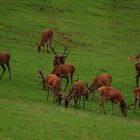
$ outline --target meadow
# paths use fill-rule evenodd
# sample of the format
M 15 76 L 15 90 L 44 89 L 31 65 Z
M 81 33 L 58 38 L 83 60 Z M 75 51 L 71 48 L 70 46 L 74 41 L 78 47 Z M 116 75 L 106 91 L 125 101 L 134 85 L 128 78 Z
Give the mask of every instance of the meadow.
M 67 109 L 64 108 L 64 102 L 59 106 L 53 102 L 53 98 L 51 96 L 48 102 L 46 99 L 47 95 L 47 91 L 43 91 L 40 84 L 41 80 L 37 71 L 41 67 L 43 67 L 45 75 L 49 74 L 53 68 L 54 53 L 49 54 L 46 52 L 37 53 L 37 48 L 35 43 L 39 42 L 41 32 L 46 29 L 50 28 L 54 30 L 53 46 L 56 46 L 56 52 L 62 52 L 65 45 L 69 45 L 69 55 L 65 62 L 75 64 L 76 70 L 74 76 L 74 81 L 78 78 L 83 80 L 90 85 L 95 76 L 104 72 L 111 73 L 113 78 L 112 85 L 113 86 L 121 90 L 125 98 L 127 104 L 132 103 L 134 100 L 133 90 L 135 86 L 135 76 L 136 74 L 133 61 L 128 61 L 128 56 L 137 55 L 139 52 L 140 40 L 139 42 L 140 34 L 140 0 L 69 0 L 71 1 L 62 0 L 0 0 L 0 51 L 8 51 L 11 55 L 11 68 L 12 80 L 8 80 L 8 71 L 6 71 L 2 80 L 0 80 L 0 140 L 85 140 L 140 140 L 140 109 L 136 108 L 136 112 L 134 115 L 133 110 L 129 110 L 126 118 L 120 112 L 118 105 L 115 105 L 114 115 L 111 115 L 111 102 L 106 102 L 105 107 L 108 114 L 98 114 L 98 106 L 99 96 L 97 92 L 94 101 L 86 101 L 86 108 L 82 109 L 82 103 L 80 109 L 75 109 L 73 101 L 71 101 Z M 62 85 L 65 86 L 65 80 L 63 80 Z M 62 94 L 66 95 L 68 90 Z M 2 72 L 2 68 L 0 68 L 0 73 Z

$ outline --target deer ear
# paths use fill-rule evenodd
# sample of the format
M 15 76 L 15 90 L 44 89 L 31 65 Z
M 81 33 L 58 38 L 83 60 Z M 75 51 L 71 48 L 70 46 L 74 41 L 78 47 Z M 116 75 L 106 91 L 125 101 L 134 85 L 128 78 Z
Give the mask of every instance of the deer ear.
M 88 90 L 90 89 L 87 83 L 86 82 L 86 86 Z

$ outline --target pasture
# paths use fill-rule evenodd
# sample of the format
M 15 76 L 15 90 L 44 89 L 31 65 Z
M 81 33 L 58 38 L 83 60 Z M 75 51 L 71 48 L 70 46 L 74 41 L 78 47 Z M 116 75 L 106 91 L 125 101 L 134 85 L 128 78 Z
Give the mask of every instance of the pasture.
M 2 80 L 0 80 L 0 140 L 85 140 L 140 140 L 140 109 L 136 107 L 136 113 L 133 113 L 133 110 L 129 110 L 126 118 L 120 112 L 118 105 L 115 105 L 114 115 L 111 115 L 111 103 L 106 101 L 105 106 L 107 114 L 98 114 L 98 108 L 99 96 L 97 92 L 95 95 L 95 100 L 86 101 L 86 106 L 84 110 L 82 107 L 82 102 L 80 109 L 75 109 L 73 101 L 71 101 L 67 109 L 64 106 L 64 102 L 59 106 L 53 102 L 53 96 L 49 96 L 49 101 L 46 100 L 47 96 L 47 91 L 43 91 L 40 83 L 41 80 L 37 71 L 40 67 L 43 67 L 43 72 L 47 75 L 52 71 L 54 54 L 52 53 L 43 52 L 37 53 L 37 47 L 35 43 L 40 41 L 40 33 L 47 28 L 51 28 L 54 32 L 54 36 L 52 41 L 52 45 L 57 47 L 54 49 L 58 52 L 63 51 L 65 45 L 69 45 L 69 55 L 66 60 L 66 63 L 74 64 L 76 69 L 74 75 L 74 80 L 78 79 L 82 79 L 90 85 L 93 79 L 97 75 L 106 72 L 112 74 L 112 85 L 122 91 L 127 104 L 132 103 L 134 100 L 133 90 L 135 86 L 135 77 L 136 73 L 134 67 L 134 62 L 127 60 L 128 56 L 135 55 L 139 52 L 140 40 L 140 0 L 71 0 L 69 1 L 63 0 L 0 0 L 0 51 L 8 51 L 11 55 L 11 72 L 12 80 L 8 80 L 8 71 L 5 72 Z M 66 82 L 65 78 L 62 82 L 63 88 Z M 62 94 L 66 95 L 68 92 L 69 86 L 67 91 Z M 0 75 L 3 69 L 0 68 Z

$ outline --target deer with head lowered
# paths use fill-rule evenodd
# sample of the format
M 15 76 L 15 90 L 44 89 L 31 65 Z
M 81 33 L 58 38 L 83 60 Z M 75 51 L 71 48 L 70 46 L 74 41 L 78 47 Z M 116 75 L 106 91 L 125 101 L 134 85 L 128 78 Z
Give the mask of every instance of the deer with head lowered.
M 74 65 L 72 64 L 59 64 L 61 65 L 57 65 L 53 68 L 53 72 L 52 70 L 51 74 L 55 74 L 57 76 L 62 79 L 62 78 L 66 78 L 67 82 L 65 86 L 65 91 L 69 83 L 69 77 L 71 81 L 71 86 L 73 83 L 73 76 L 75 69 Z
M 85 109 L 85 99 L 88 93 L 88 90 L 86 85 L 84 81 L 83 80 L 79 80 L 75 82 L 71 88 L 70 92 L 68 94 L 65 98 L 65 108 L 67 108 L 69 103 L 72 98 L 74 98 L 75 108 L 79 107 L 77 108 L 79 108 L 80 104 L 81 96 L 83 96 L 83 106 Z M 78 105 L 77 107 L 77 103 L 78 101 Z
M 6 52 L 0 52 L 0 64 L 3 70 L 2 75 L 1 73 L 0 79 L 2 79 L 4 72 L 5 74 L 6 69 L 5 64 L 7 66 L 9 73 L 9 78 L 11 81 L 11 77 L 10 66 L 10 54 Z
M 53 89 L 54 93 L 54 101 L 58 101 L 58 98 L 59 100 L 61 96 L 62 96 L 60 92 L 61 92 L 61 81 L 56 75 L 52 74 L 50 74 L 45 78 L 43 74 L 42 69 L 39 69 L 38 72 L 40 75 L 42 79 L 42 83 L 43 89 L 47 89 L 48 90 L 47 99 L 48 101 L 49 97 L 49 93 L 50 89 Z M 59 102 L 60 105 L 61 101 L 61 99 Z M 59 96 L 59 98 L 56 97 Z
M 104 73 L 104 74 L 97 75 L 93 81 L 91 85 L 88 89 L 89 89 L 89 93 L 92 93 L 92 101 L 94 99 L 95 91 L 102 86 L 111 86 L 112 78 L 111 74 Z
M 69 46 L 65 46 L 64 51 L 61 53 L 56 53 L 55 49 L 53 48 L 55 47 L 51 47 L 52 51 L 53 52 L 55 56 L 53 62 L 54 67 L 55 66 L 60 64 L 64 64 L 65 63 L 65 59 L 68 57 L 69 53 L 68 48 L 69 50 Z
M 112 105 L 112 113 L 113 115 L 114 103 L 119 103 L 121 112 L 122 112 L 125 117 L 127 114 L 127 110 L 128 106 L 127 108 L 125 101 L 124 102 L 124 98 L 121 92 L 117 89 L 112 87 L 107 86 L 103 86 L 98 89 L 100 95 L 99 108 L 98 112 L 100 113 L 100 106 L 101 106 L 104 112 L 105 113 L 106 113 L 104 107 L 104 102 L 107 101 L 111 101 Z
M 47 52 L 49 53 L 50 52 L 48 46 L 49 48 L 48 44 L 48 40 L 50 44 L 50 48 L 51 46 L 53 35 L 53 31 L 50 29 L 47 30 L 43 32 L 42 31 L 40 43 L 35 43 L 37 44 L 38 52 L 42 51 L 41 50 L 42 47 L 43 49 L 43 53 L 45 49 L 45 44 L 47 47 Z

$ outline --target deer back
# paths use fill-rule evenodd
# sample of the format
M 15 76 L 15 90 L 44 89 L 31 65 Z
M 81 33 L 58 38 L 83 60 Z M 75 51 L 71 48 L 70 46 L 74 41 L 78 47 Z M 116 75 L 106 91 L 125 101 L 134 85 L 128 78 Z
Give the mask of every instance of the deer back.
M 119 102 L 124 99 L 123 98 L 123 97 L 121 93 L 118 89 L 111 87 L 107 86 L 103 86 L 98 89 L 98 90 L 101 96 L 106 99 L 108 100 L 117 101 L 115 102 Z
M 75 70 L 75 69 L 74 65 L 70 64 L 59 64 L 61 65 L 56 65 L 53 70 L 52 73 L 53 74 L 57 75 L 58 77 L 62 76 L 67 77 L 67 76 L 71 76 Z
M 109 74 L 103 74 L 96 76 L 96 77 L 93 81 L 93 83 L 92 83 L 90 88 L 94 90 L 95 90 L 102 86 L 110 86 L 112 81 L 112 76 Z
M 0 52 L 0 64 L 5 64 L 9 63 L 10 59 L 10 54 L 6 52 Z
M 42 32 L 41 39 L 42 41 L 46 42 L 53 37 L 53 31 L 49 29 L 49 30 Z
M 57 76 L 53 74 L 49 74 L 46 79 L 45 81 L 45 85 L 46 84 L 51 87 L 55 88 L 59 88 L 60 87 L 61 81 Z

